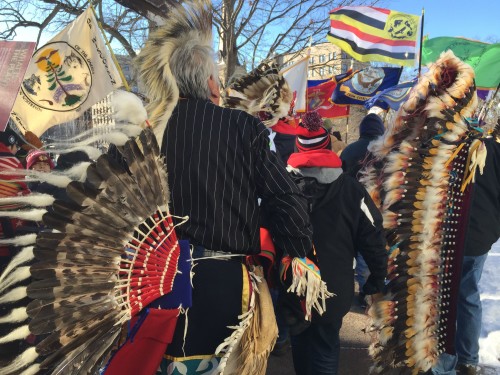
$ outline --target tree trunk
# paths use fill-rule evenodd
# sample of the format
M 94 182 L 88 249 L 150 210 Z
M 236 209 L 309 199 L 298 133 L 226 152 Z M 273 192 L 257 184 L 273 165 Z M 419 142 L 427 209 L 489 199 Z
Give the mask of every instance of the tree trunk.
M 225 70 L 223 80 L 225 86 L 234 73 L 237 65 L 239 65 L 238 58 L 238 50 L 236 44 L 235 31 L 234 12 L 235 0 L 224 0 L 223 7 L 223 28 L 221 37 L 223 50 L 222 52 L 223 60 L 225 64 Z

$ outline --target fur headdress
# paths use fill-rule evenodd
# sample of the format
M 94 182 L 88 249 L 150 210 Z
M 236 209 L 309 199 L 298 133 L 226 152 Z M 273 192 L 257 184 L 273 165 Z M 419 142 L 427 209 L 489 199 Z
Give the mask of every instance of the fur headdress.
M 242 110 L 260 119 L 266 126 L 270 127 L 276 124 L 279 119 L 287 115 L 292 99 L 292 94 L 289 85 L 279 71 L 275 64 L 261 63 L 258 67 L 247 74 L 241 76 L 234 80 L 226 90 L 223 96 L 223 106 Z
M 164 130 L 179 97 L 179 90 L 169 65 L 170 59 L 175 50 L 187 42 L 193 40 L 199 41 L 200 45 L 212 46 L 212 10 L 211 3 L 206 0 L 187 2 L 172 8 L 167 16 L 168 22 L 151 34 L 145 46 L 137 58 L 137 62 L 140 72 L 140 77 L 145 88 L 149 103 L 146 107 L 151 125 L 158 140 L 160 141 Z

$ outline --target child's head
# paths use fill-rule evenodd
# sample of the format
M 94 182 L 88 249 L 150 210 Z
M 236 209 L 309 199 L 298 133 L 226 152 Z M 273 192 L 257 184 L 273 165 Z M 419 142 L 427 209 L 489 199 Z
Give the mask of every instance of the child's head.
M 51 171 L 54 167 L 54 163 L 50 157 L 46 152 L 38 150 L 33 150 L 28 153 L 26 160 L 26 168 L 29 169 L 47 173 Z

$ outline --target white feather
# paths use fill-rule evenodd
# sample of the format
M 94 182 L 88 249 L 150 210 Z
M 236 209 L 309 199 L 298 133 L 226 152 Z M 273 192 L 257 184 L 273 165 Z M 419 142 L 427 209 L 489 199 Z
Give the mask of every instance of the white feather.
M 46 182 L 50 184 L 59 187 L 64 188 L 73 180 L 65 174 L 53 171 L 49 173 L 39 172 L 31 170 L 29 171 L 34 173 L 30 176 L 30 180 Z
M 0 337 L 0 344 L 1 344 L 24 339 L 30 335 L 29 325 L 25 325 L 20 327 L 19 327 L 9 332 L 6 336 Z
M 30 271 L 30 267 L 28 266 L 24 266 L 16 269 L 17 270 L 13 273 L 12 273 L 6 277 L 5 278 L 0 285 L 0 293 L 4 291 L 10 287 L 17 284 L 22 281 L 27 279 L 31 277 Z
M 0 217 L 4 217 L 15 218 L 23 220 L 32 221 L 41 221 L 43 216 L 47 211 L 48 210 L 42 209 L 31 209 L 29 210 L 7 211 L 0 211 Z
M 1 199 L 1 204 L 8 204 L 17 203 L 25 205 L 29 205 L 37 207 L 46 207 L 52 205 L 55 199 L 51 195 L 47 194 L 35 193 L 31 193 L 31 194 L 24 196 L 6 197 Z
M 165 122 L 157 125 L 153 130 L 155 136 L 159 144 L 162 144 L 163 140 L 163 135 L 167 125 L 167 122 Z M 171 110 L 167 117 L 170 117 L 170 114 L 172 112 Z
M 19 178 L 17 181 L 23 182 L 28 181 L 30 182 L 35 181 L 46 182 L 52 185 L 65 188 L 72 180 L 65 175 L 61 173 L 55 172 L 53 171 L 49 173 L 32 170 L 16 169 L 9 171 L 0 171 L 0 177 L 0 182 L 11 182 L 14 180 L 5 180 L 1 179 L 3 175 L 15 174 L 21 176 L 27 176 L 26 179 Z
M 11 374 L 23 369 L 28 365 L 34 362 L 39 356 L 37 352 L 35 347 L 30 347 L 6 366 L 0 369 L 0 375 L 6 375 Z
M 0 304 L 14 302 L 14 301 L 18 301 L 26 297 L 27 297 L 27 287 L 23 286 L 22 287 L 18 287 L 11 290 L 7 293 L 4 295 L 0 297 Z
M 133 93 L 121 90 L 116 90 L 111 97 L 114 111 L 114 115 L 113 116 L 116 122 L 127 123 L 138 125 L 143 124 L 147 118 L 147 112 L 140 98 Z
M 81 141 L 72 143 L 66 143 L 60 144 L 60 149 L 56 148 L 52 151 L 55 153 L 62 153 L 62 154 L 76 150 L 81 150 L 87 153 L 91 159 L 95 159 L 101 154 L 100 150 L 96 155 L 96 149 L 90 146 L 90 145 L 95 143 L 101 141 L 112 143 L 120 146 L 125 144 L 128 139 L 130 138 L 128 134 L 124 132 L 116 130 L 113 128 L 109 127 L 109 131 L 105 133 L 93 135 Z
M 92 162 L 81 162 L 68 169 L 64 171 L 64 174 L 68 176 L 70 178 L 77 181 L 84 182 L 86 177 L 86 174 L 88 167 L 91 163 Z
M 118 130 L 126 134 L 130 137 L 134 137 L 138 136 L 143 129 L 141 126 L 134 125 L 130 124 L 131 125 L 123 126 L 119 125 L 115 125 L 115 128 L 118 132 Z
M 0 283 L 2 283 L 6 276 L 14 269 L 18 266 L 31 260 L 34 259 L 33 246 L 29 246 L 21 249 L 21 251 L 16 254 L 11 260 L 3 272 L 0 276 Z
M 36 240 L 37 234 L 33 233 L 32 234 L 22 235 L 7 239 L 1 239 L 0 241 L 0 245 L 4 245 L 25 246 L 33 244 L 37 241 Z
M 17 323 L 25 321 L 29 316 L 28 315 L 25 307 L 20 307 L 14 309 L 8 314 L 4 316 L 0 317 L 0 324 L 7 323 Z
M 85 142 L 83 142 L 82 145 L 78 146 L 74 146 L 69 148 L 63 149 L 57 149 L 51 150 L 55 153 L 68 153 L 74 151 L 82 151 L 86 153 L 89 157 L 90 159 L 94 160 L 98 158 L 102 153 L 100 150 L 94 147 L 85 145 L 84 146 Z M 102 138 L 99 136 L 95 138 L 97 140 Z
M 19 374 L 22 375 L 34 375 L 39 373 L 40 369 L 40 364 L 36 363 L 38 364 L 34 364 L 25 370 L 21 373 Z

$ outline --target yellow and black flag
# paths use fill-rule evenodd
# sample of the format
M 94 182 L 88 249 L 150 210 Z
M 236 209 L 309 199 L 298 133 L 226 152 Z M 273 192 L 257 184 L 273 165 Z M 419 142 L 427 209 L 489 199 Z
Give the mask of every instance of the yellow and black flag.
M 420 17 L 391 10 L 366 6 L 347 6 L 333 9 L 330 13 L 330 30 L 326 38 L 357 60 L 364 62 L 373 61 L 380 61 L 405 66 L 414 66 L 416 51 L 416 43 Z

